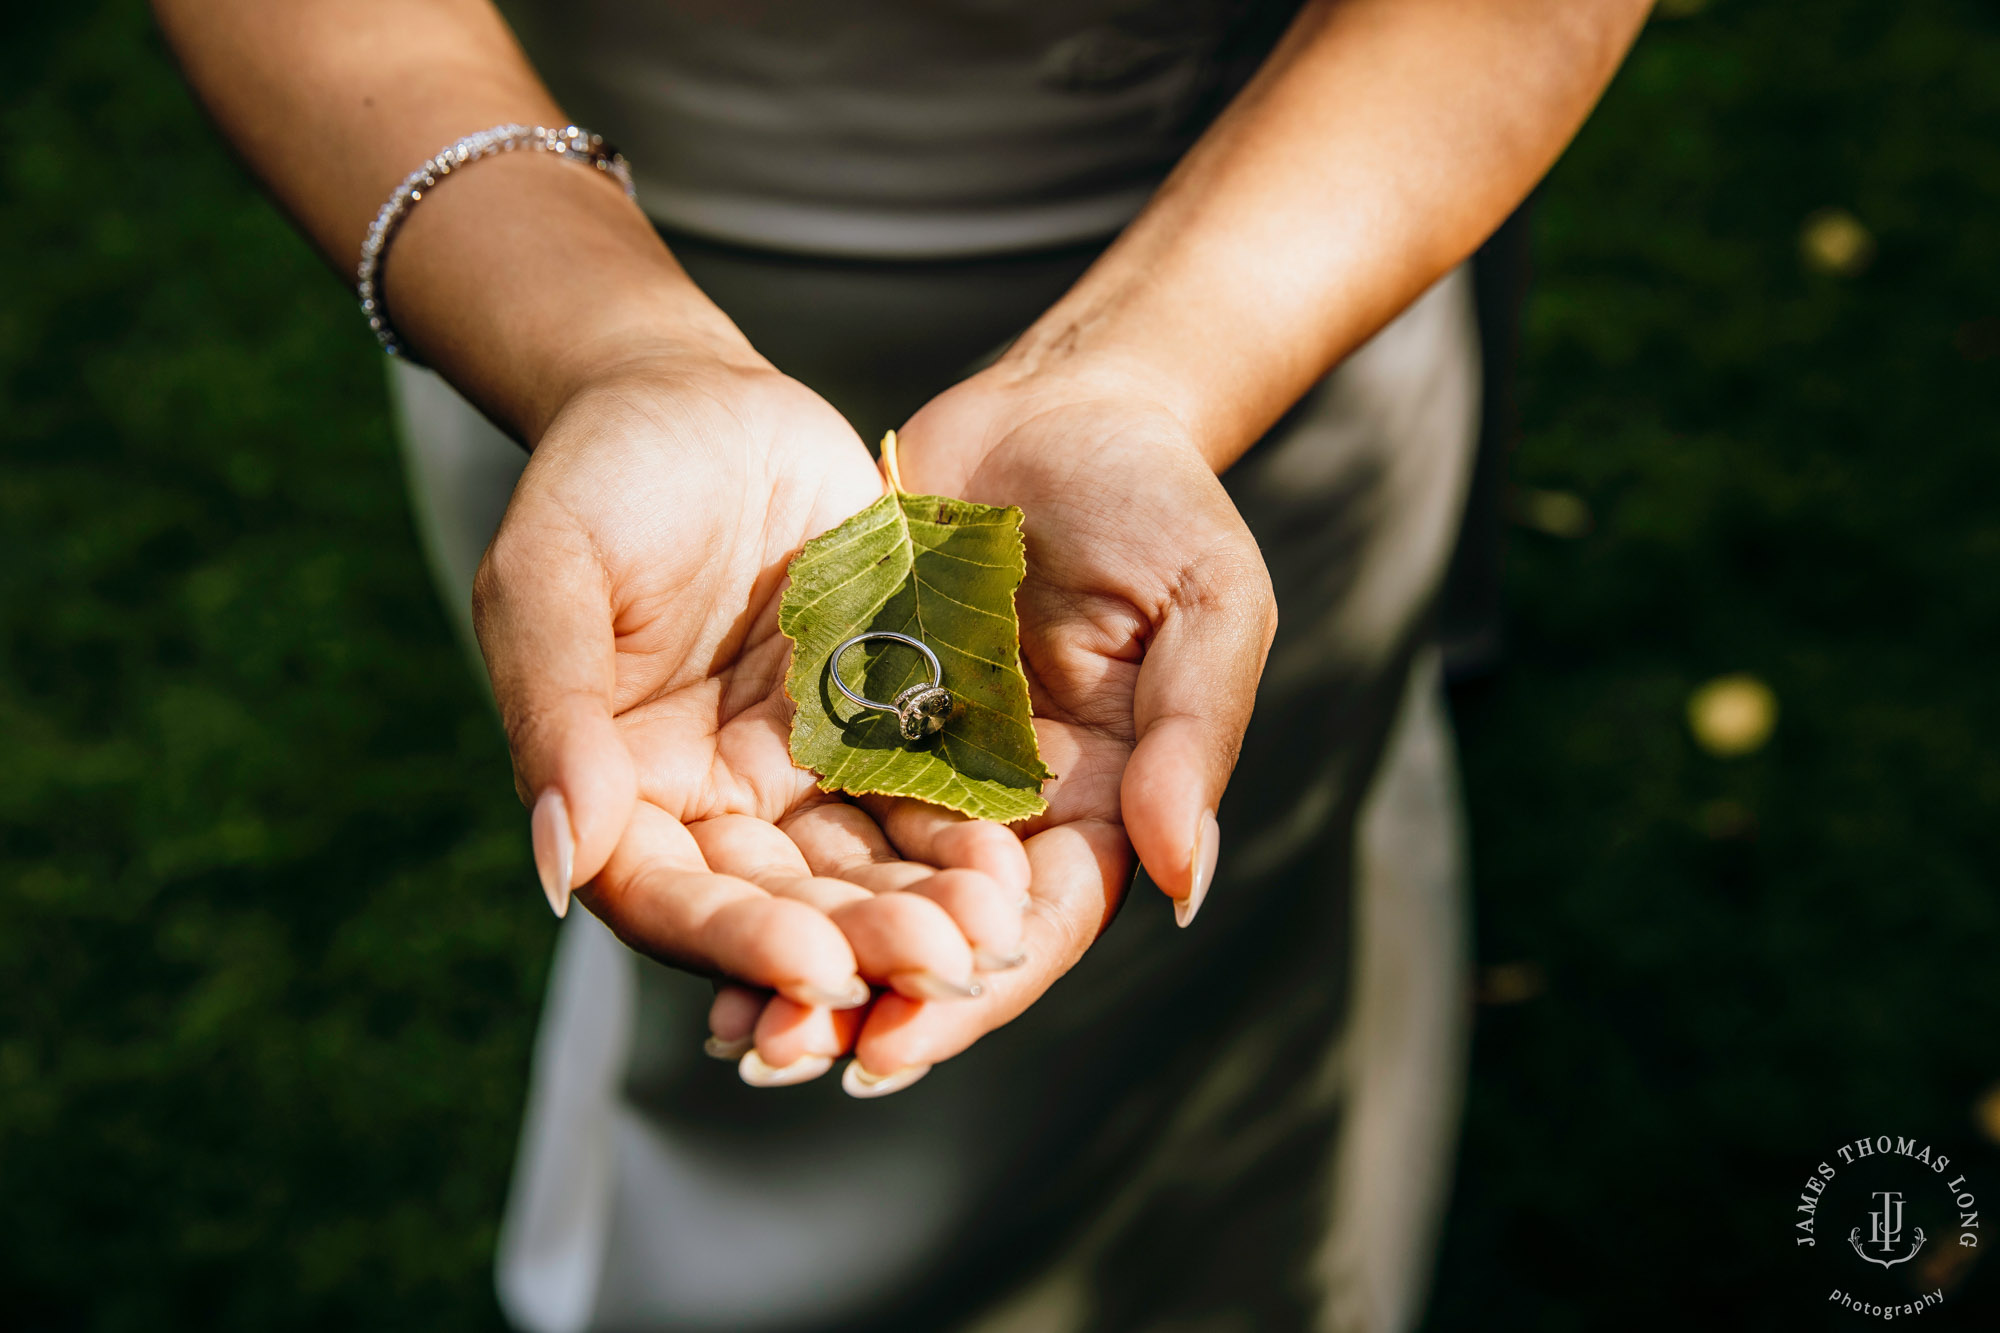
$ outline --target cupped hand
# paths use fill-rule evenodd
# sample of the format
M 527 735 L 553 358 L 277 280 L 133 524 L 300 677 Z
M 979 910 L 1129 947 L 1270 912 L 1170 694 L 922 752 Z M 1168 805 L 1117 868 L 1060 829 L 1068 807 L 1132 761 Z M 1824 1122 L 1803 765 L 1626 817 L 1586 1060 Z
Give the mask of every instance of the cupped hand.
M 907 804 L 871 814 L 822 792 L 788 756 L 789 706 L 782 693 L 789 648 L 776 620 L 786 562 L 802 543 L 879 498 L 883 480 L 863 445 L 835 411 L 810 391 L 747 354 L 743 359 L 647 358 L 602 374 L 571 396 L 539 440 L 475 582 L 475 622 L 532 820 L 538 872 L 559 916 L 575 894 L 631 947 L 665 961 L 774 992 L 770 1026 L 833 1054 L 850 1038 L 873 985 L 916 1001 L 972 994 L 976 963 L 1018 953 L 1029 864 L 1018 839 L 1001 827 Z
M 1215 811 L 1236 760 L 1277 618 L 1270 581 L 1253 538 L 1186 428 L 1146 396 L 1114 387 L 1051 382 L 1010 374 L 1002 365 L 949 390 L 920 411 L 899 435 L 903 489 L 1023 508 L 1028 570 L 1016 602 L 1042 755 L 1059 776 L 1045 789 L 1049 810 L 1016 828 L 1033 874 L 1022 967 L 987 978 L 978 998 L 944 1006 L 892 995 L 878 1000 L 853 1038 L 859 1072 L 849 1079 L 850 1092 L 897 1088 L 1022 1012 L 1083 956 L 1119 906 L 1135 853 L 1186 926 L 1208 891 L 1219 845 Z M 747 1033 L 756 1011 L 744 996 L 724 996 L 712 1019 L 718 1034 Z M 770 1028 L 768 1011 L 755 1036 L 764 1058 L 783 1061 L 801 1046 Z M 893 825 L 909 802 L 880 807 Z

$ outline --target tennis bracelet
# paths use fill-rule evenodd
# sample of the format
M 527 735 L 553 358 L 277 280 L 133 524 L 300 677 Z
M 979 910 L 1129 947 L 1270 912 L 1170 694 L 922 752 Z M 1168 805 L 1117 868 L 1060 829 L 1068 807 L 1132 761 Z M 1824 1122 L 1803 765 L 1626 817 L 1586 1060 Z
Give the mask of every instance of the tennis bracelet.
M 480 159 L 521 149 L 546 152 L 600 170 L 620 182 L 629 198 L 635 193 L 630 171 L 625 159 L 597 135 L 572 124 L 559 129 L 504 124 L 461 138 L 422 164 L 405 179 L 379 210 L 362 244 L 356 275 L 361 308 L 383 349 L 392 356 L 408 356 L 387 316 L 379 284 L 380 263 L 392 238 L 413 207 L 446 176 Z

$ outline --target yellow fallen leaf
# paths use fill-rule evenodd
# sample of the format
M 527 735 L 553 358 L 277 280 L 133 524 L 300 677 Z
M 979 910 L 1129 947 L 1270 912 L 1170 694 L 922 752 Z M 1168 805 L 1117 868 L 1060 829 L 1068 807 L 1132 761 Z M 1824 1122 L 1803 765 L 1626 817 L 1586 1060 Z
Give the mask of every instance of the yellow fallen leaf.
M 1835 276 L 1851 276 L 1865 269 L 1874 256 L 1875 242 L 1872 233 L 1851 213 L 1841 208 L 1829 208 L 1812 214 L 1804 223 L 1800 237 L 1801 255 L 1809 268 Z
M 1718 757 L 1734 757 L 1756 752 L 1770 739 L 1777 717 L 1777 701 L 1771 689 L 1757 677 L 1744 673 L 1735 673 L 1714 678 L 1694 692 L 1687 705 L 1689 725 L 1698 744 L 1707 752 Z
M 1518 486 L 1513 488 L 1509 498 L 1509 512 L 1516 522 L 1547 535 L 1564 539 L 1576 539 L 1588 535 L 1594 526 L 1593 516 L 1587 502 L 1573 492 Z

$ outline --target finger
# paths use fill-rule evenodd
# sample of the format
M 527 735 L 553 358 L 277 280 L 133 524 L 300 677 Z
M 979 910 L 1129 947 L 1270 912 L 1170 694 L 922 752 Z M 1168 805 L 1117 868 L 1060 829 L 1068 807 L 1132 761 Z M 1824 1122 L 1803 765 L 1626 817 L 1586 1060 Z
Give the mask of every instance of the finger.
M 640 803 L 602 873 L 578 895 L 631 948 L 671 963 L 777 991 L 806 1004 L 854 1006 L 866 1002 L 869 990 L 856 973 L 855 955 L 844 934 L 825 914 L 801 902 L 776 897 L 745 879 L 708 871 L 691 834 L 677 821 L 651 804 Z
M 1015 895 L 982 873 L 968 870 L 945 870 L 909 885 L 903 892 L 936 902 L 950 917 L 972 949 L 975 966 L 982 972 L 1004 971 L 1020 965 L 1026 959 L 1021 949 L 1026 895 Z
M 848 881 L 826 877 L 804 876 L 772 880 L 763 886 L 775 896 L 802 902 L 831 917 L 840 910 L 856 903 L 871 901 L 876 895 Z
M 907 1072 L 959 1054 L 982 1036 L 1012 1020 L 1036 1000 L 1078 960 L 1110 920 L 1129 877 L 1131 854 L 1122 831 L 1113 822 L 1090 820 L 1059 826 L 1032 837 L 1026 847 L 1036 884 L 1035 907 L 1027 917 L 1024 945 L 1029 960 L 1018 969 L 980 978 L 984 989 L 980 997 L 953 1004 L 919 1003 L 900 993 L 880 996 L 870 1010 L 854 1048 L 864 1082 L 907 1077 Z
M 901 892 L 922 903 L 895 901 L 834 877 L 774 878 L 761 885 L 774 896 L 802 902 L 828 915 L 849 939 L 863 977 L 922 998 L 943 999 L 964 998 L 979 992 L 973 969 L 1003 970 L 1019 964 L 1020 908 L 986 878 L 973 871 L 951 871 L 929 877 Z M 978 934 L 967 933 L 968 921 Z
M 474 624 L 509 740 L 518 786 L 532 807 L 531 830 L 538 875 L 555 915 L 565 916 L 573 888 L 592 879 L 610 859 L 637 801 L 637 770 L 612 718 L 615 646 L 608 579 L 585 533 L 563 518 L 513 506 L 481 563 L 474 584 Z
M 1000 867 L 1020 887 L 1012 890 L 982 870 L 958 868 L 935 873 L 907 862 L 885 862 L 872 859 L 887 854 L 881 828 L 853 806 L 827 807 L 814 826 L 795 828 L 792 836 L 813 851 L 826 868 L 823 873 L 866 884 L 879 893 L 906 891 L 935 901 L 953 919 L 974 951 L 975 965 L 982 971 L 1004 970 L 1018 964 L 1022 914 L 1027 903 L 1027 860 L 1019 839 L 1003 826 L 911 800 L 885 800 L 876 807 L 890 824 L 903 830 L 926 860 L 941 853 L 955 866 L 971 859 Z M 989 845 L 996 837 L 1005 848 L 997 851 Z
M 924 801 L 905 798 L 864 797 L 860 800 L 894 848 L 905 857 L 942 869 L 963 868 L 981 871 L 1002 887 L 1025 896 L 1029 881 L 1029 865 L 1019 836 L 992 820 L 978 820 Z
M 736 1061 L 754 1045 L 754 1027 L 771 993 L 734 983 L 719 983 L 708 1017 L 710 1034 L 704 1043 L 704 1052 L 716 1059 Z
M 845 801 L 828 801 L 798 811 L 780 822 L 779 827 L 800 851 L 814 875 L 842 878 L 878 893 L 903 888 L 934 873 L 934 868 L 902 859 L 869 813 Z
M 771 896 L 806 905 L 826 915 L 847 937 L 862 976 L 910 995 L 939 999 L 963 998 L 977 992 L 972 948 L 951 909 L 955 905 L 982 930 L 980 942 L 992 941 L 999 959 L 1009 958 L 1018 948 L 1020 910 L 1007 904 L 1001 890 L 976 872 L 960 871 L 928 894 L 913 890 L 919 902 L 885 902 L 847 880 L 804 874 L 808 862 L 791 839 L 772 825 L 747 816 L 727 815 L 689 825 L 689 832 L 714 869 L 726 869 L 754 881 Z M 942 878 L 923 871 L 927 881 Z
M 767 887 L 771 881 L 798 879 L 814 873 L 795 842 L 769 821 L 742 814 L 726 814 L 689 823 L 688 830 L 699 848 L 706 865 L 715 872 L 735 875 Z
M 800 813 L 787 822 L 784 829 L 818 876 L 807 884 L 770 884 L 773 892 L 808 895 L 834 918 L 852 942 L 864 976 L 917 998 L 960 999 L 978 992 L 974 969 L 1002 970 L 1018 963 L 1022 900 L 981 872 L 963 869 L 939 873 L 926 866 L 892 859 L 895 851 L 866 811 L 835 801 Z M 863 884 L 874 890 L 874 901 L 842 900 L 831 884 Z M 926 901 L 926 908 L 882 900 L 901 891 Z
M 784 1070 L 803 1059 L 817 1057 L 829 1061 L 848 1052 L 863 1023 L 867 1009 L 834 1010 L 800 1005 L 779 995 L 764 1006 L 754 1028 L 754 1051 L 768 1068 Z
M 970 999 L 981 994 L 981 982 L 975 978 L 972 949 L 954 919 L 937 903 L 909 892 L 869 896 L 834 910 L 830 917 L 849 941 L 863 977 L 911 998 L 950 1001 Z
M 837 910 L 873 897 L 871 892 L 849 881 L 811 874 L 806 860 L 791 839 L 773 825 L 746 815 L 724 815 L 689 826 L 711 868 L 750 880 L 773 895 L 806 904 L 830 916 Z
M 1175 903 L 1176 920 L 1184 927 L 1192 921 L 1209 888 L 1220 846 L 1216 812 L 1237 758 L 1277 618 L 1268 576 L 1254 553 L 1238 559 L 1204 561 L 1183 581 L 1141 663 L 1133 704 L 1136 744 L 1121 781 L 1120 799 L 1126 831 L 1150 877 Z

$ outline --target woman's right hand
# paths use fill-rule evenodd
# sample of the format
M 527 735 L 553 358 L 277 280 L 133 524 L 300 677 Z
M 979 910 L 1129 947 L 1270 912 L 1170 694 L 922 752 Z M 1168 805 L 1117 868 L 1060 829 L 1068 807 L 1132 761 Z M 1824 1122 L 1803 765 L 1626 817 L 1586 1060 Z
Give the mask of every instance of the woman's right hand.
M 972 993 L 976 956 L 1005 959 L 1018 951 L 1029 868 L 1019 840 L 1003 827 L 906 802 L 885 808 L 881 825 L 859 806 L 823 792 L 788 756 L 790 706 L 782 691 L 790 653 L 776 616 L 788 560 L 802 543 L 878 499 L 884 482 L 860 439 L 828 403 L 747 352 L 733 360 L 707 353 L 646 356 L 596 375 L 568 397 L 541 435 L 475 582 L 475 621 L 509 739 L 520 793 L 531 808 L 537 866 L 554 909 L 564 912 L 571 890 L 632 948 L 677 965 L 778 993 L 758 1018 L 757 1039 L 814 1057 L 806 1077 L 847 1045 L 873 984 L 922 1001 Z

